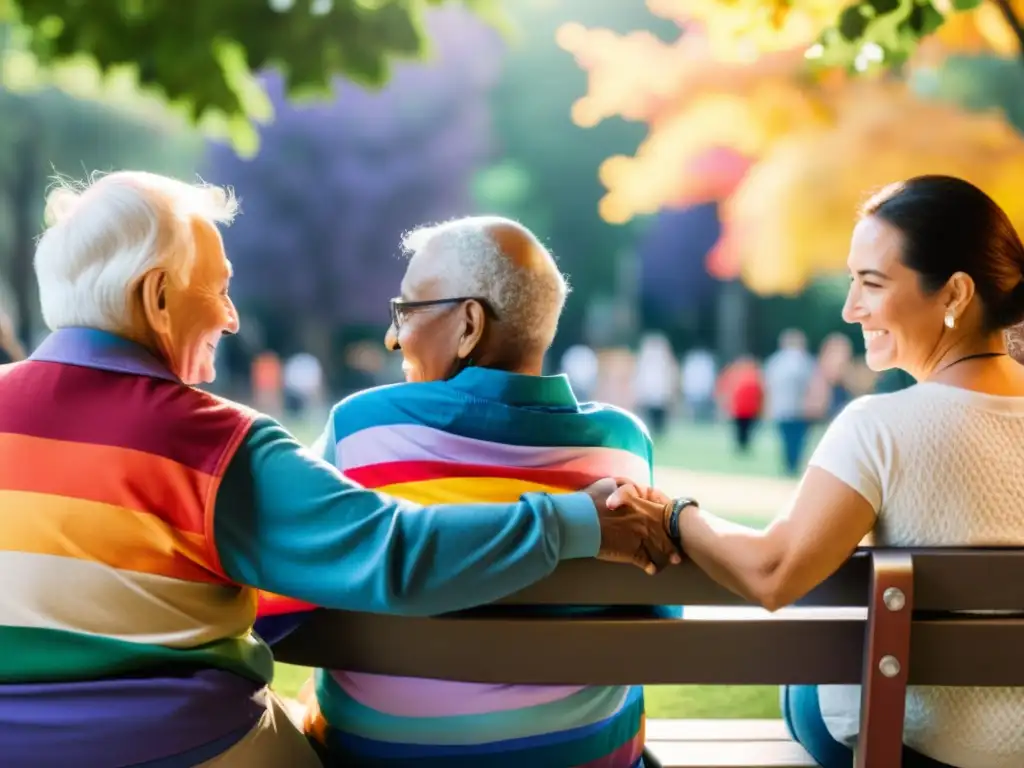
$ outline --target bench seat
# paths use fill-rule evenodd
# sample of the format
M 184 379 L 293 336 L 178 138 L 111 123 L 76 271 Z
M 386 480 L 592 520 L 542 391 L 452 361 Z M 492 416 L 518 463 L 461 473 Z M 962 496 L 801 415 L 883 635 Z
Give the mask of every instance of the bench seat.
M 646 747 L 661 763 L 664 768 L 803 768 L 816 766 L 815 762 L 803 748 L 791 740 L 782 720 L 730 720 L 718 719 L 696 720 L 664 720 L 654 719 L 647 722 L 646 733 Z

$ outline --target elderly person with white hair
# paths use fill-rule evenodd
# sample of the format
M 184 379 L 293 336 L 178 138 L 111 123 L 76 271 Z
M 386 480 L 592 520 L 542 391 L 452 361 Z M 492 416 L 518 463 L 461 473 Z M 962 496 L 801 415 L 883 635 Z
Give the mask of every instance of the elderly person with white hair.
M 403 242 L 410 259 L 399 297 L 392 300 L 387 346 L 402 351 L 408 383 L 377 388 L 353 395 L 334 408 L 321 444 L 324 456 L 356 483 L 421 504 L 511 501 L 524 493 L 572 491 L 610 474 L 649 485 L 652 471 L 652 441 L 637 418 L 612 406 L 578 402 L 565 375 L 541 376 L 545 354 L 552 343 L 568 288 L 551 255 L 530 231 L 512 220 L 476 216 L 414 231 Z M 305 729 L 324 746 L 329 765 L 443 765 L 453 768 L 516 765 L 631 768 L 642 764 L 644 710 L 641 686 L 547 686 L 489 685 L 319 670 L 301 697 L 308 706 Z M 454 568 L 467 568 L 488 553 L 467 551 Z M 570 609 L 622 616 L 622 611 L 598 607 Z M 267 615 L 281 609 L 272 597 L 261 606 Z M 266 624 L 283 624 L 281 617 L 267 616 Z M 634 616 L 652 609 L 632 609 Z
M 508 503 L 423 507 L 362 489 L 305 450 L 276 422 L 243 406 L 207 394 L 194 385 L 213 380 L 216 347 L 224 334 L 238 331 L 238 318 L 228 292 L 232 270 L 216 227 L 236 215 L 236 201 L 223 189 L 127 171 L 103 177 L 83 189 L 60 188 L 49 197 L 47 229 L 37 246 L 36 263 L 43 316 L 53 332 L 28 360 L 0 367 L 0 755 L 5 766 L 215 766 L 220 768 L 318 765 L 317 756 L 268 690 L 274 663 L 268 646 L 252 631 L 257 588 L 334 608 L 416 614 L 455 610 L 497 599 L 550 573 L 561 559 L 599 555 L 650 566 L 668 551 L 662 518 L 608 513 L 603 502 L 614 482 L 606 480 L 576 494 L 526 493 Z

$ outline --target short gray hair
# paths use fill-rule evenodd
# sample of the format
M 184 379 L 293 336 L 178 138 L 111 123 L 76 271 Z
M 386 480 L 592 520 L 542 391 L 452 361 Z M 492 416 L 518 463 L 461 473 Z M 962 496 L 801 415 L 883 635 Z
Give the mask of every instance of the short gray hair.
M 495 216 L 478 216 L 457 219 L 416 229 L 405 234 L 402 241 L 403 251 L 410 257 L 428 248 L 435 249 L 437 274 L 444 280 L 452 296 L 472 296 L 486 299 L 508 330 L 511 342 L 524 352 L 545 352 L 553 341 L 564 304 L 570 289 L 566 278 L 560 271 L 550 253 L 529 229 L 513 220 Z M 521 239 L 534 256 L 546 261 L 542 268 L 520 264 L 504 251 L 495 233 L 503 231 Z
M 187 285 L 195 255 L 192 221 L 199 218 L 212 224 L 232 222 L 239 206 L 231 190 L 201 183 L 193 184 L 150 173 L 126 171 L 94 176 L 85 184 L 60 179 L 48 195 L 45 214 L 47 228 L 36 247 L 35 262 L 43 318 L 50 330 L 73 326 L 93 327 L 115 332 L 126 329 L 131 320 L 131 294 L 140 279 L 154 268 L 167 268 L 181 283 Z

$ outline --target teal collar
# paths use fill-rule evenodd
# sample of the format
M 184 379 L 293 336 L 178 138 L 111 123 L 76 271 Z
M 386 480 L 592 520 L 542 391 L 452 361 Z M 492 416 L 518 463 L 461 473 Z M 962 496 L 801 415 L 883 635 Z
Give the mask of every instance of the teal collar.
M 579 405 L 566 375 L 535 376 L 479 367 L 469 367 L 446 382 L 451 387 L 475 396 L 515 406 L 538 406 L 576 409 Z

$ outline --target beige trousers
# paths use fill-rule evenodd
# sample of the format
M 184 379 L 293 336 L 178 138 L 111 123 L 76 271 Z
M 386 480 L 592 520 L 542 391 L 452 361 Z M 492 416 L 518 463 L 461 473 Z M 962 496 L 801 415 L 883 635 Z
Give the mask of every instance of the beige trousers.
M 259 695 L 265 699 L 266 711 L 258 723 L 245 737 L 226 752 L 201 764 L 196 768 L 321 768 L 321 762 L 305 737 L 291 720 L 281 699 L 267 688 Z

